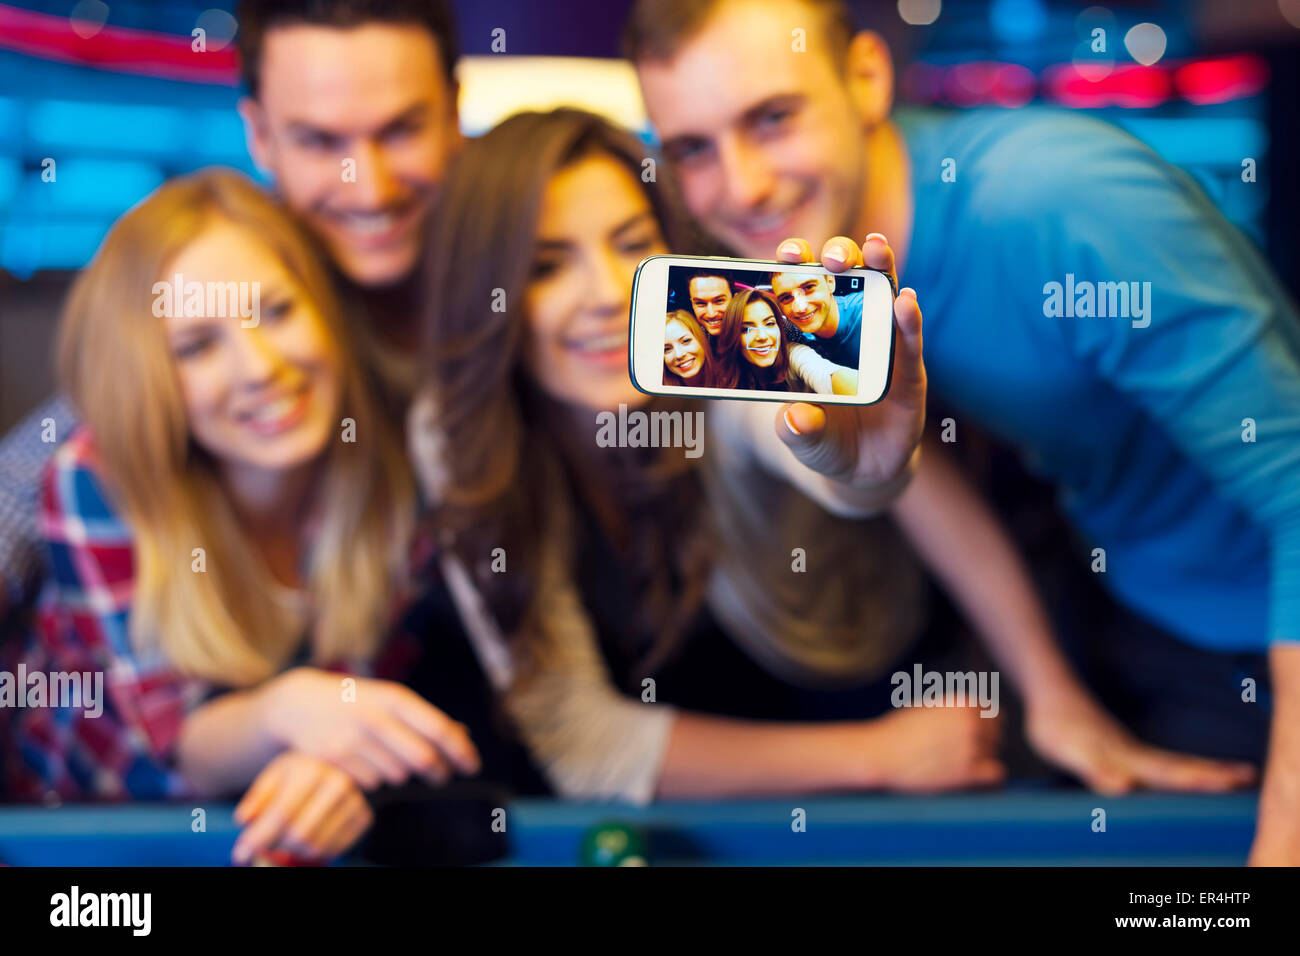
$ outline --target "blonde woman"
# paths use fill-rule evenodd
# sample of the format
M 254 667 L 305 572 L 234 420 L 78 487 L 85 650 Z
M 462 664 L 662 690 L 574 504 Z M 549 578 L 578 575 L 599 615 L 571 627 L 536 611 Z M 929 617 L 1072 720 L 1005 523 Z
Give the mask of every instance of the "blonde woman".
M 230 172 L 209 171 L 167 183 L 118 222 L 71 292 L 60 335 L 59 371 L 84 423 L 55 454 L 42 485 L 41 519 L 54 570 L 25 659 L 27 672 L 84 672 L 88 695 L 21 712 L 11 785 L 20 796 L 54 792 L 68 799 L 161 798 L 248 790 L 236 817 L 248 824 L 234 850 L 237 863 L 271 847 L 309 857 L 330 857 L 349 846 L 371 821 L 361 790 L 417 774 L 436 780 L 476 766 L 477 756 L 464 728 L 399 684 L 325 670 L 370 674 L 405 579 L 414 505 L 412 485 L 399 437 L 377 405 L 348 339 L 326 270 L 295 222 L 250 181 Z M 103 675 L 103 698 L 93 699 L 93 675 Z
M 667 312 L 666 319 L 664 355 L 665 371 L 663 381 L 665 385 L 708 387 L 720 387 L 716 366 L 716 361 L 708 344 L 707 333 L 691 312 L 683 309 Z

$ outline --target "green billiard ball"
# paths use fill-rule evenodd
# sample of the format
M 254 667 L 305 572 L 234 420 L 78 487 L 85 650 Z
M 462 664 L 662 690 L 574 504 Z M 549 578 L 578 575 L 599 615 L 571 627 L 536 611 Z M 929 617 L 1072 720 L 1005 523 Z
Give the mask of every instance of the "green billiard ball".
M 645 839 L 640 831 L 630 825 L 611 820 L 594 826 L 585 832 L 581 846 L 580 861 L 583 866 L 646 866 L 648 858 Z

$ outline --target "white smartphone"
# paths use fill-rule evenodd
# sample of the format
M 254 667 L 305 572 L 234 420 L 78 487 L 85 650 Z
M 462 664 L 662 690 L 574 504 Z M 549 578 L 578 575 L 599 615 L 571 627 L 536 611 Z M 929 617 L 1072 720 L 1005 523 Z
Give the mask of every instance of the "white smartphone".
M 825 404 L 871 405 L 886 397 L 893 363 L 893 306 L 896 290 L 888 274 L 867 268 L 833 274 L 819 265 L 690 256 L 651 256 L 640 263 L 635 275 L 630 318 L 629 369 L 633 385 L 646 394 L 790 402 L 793 394 L 815 394 L 814 402 Z

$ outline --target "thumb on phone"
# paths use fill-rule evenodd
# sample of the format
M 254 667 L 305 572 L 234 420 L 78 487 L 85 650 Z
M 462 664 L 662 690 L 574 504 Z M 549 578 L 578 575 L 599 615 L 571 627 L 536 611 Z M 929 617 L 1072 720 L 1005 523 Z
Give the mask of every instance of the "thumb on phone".
M 856 410 L 849 407 L 826 407 L 801 402 L 782 405 L 775 422 L 777 434 L 803 465 L 816 472 L 836 480 L 849 480 L 855 476 L 858 455 Z

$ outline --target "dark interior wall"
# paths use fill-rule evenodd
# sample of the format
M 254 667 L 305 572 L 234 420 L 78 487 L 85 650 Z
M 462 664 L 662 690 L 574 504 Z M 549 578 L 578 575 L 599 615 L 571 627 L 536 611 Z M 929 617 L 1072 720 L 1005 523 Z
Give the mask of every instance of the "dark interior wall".
M 0 434 L 5 431 L 53 392 L 54 384 L 52 352 L 59 313 L 70 282 L 70 276 L 42 274 L 21 282 L 0 272 Z
M 513 55 L 619 57 L 619 32 L 633 0 L 566 0 L 561 4 L 539 3 L 522 3 L 517 0 L 453 0 L 464 54 L 485 55 L 492 52 L 492 31 L 498 28 L 506 30 L 506 54 Z

